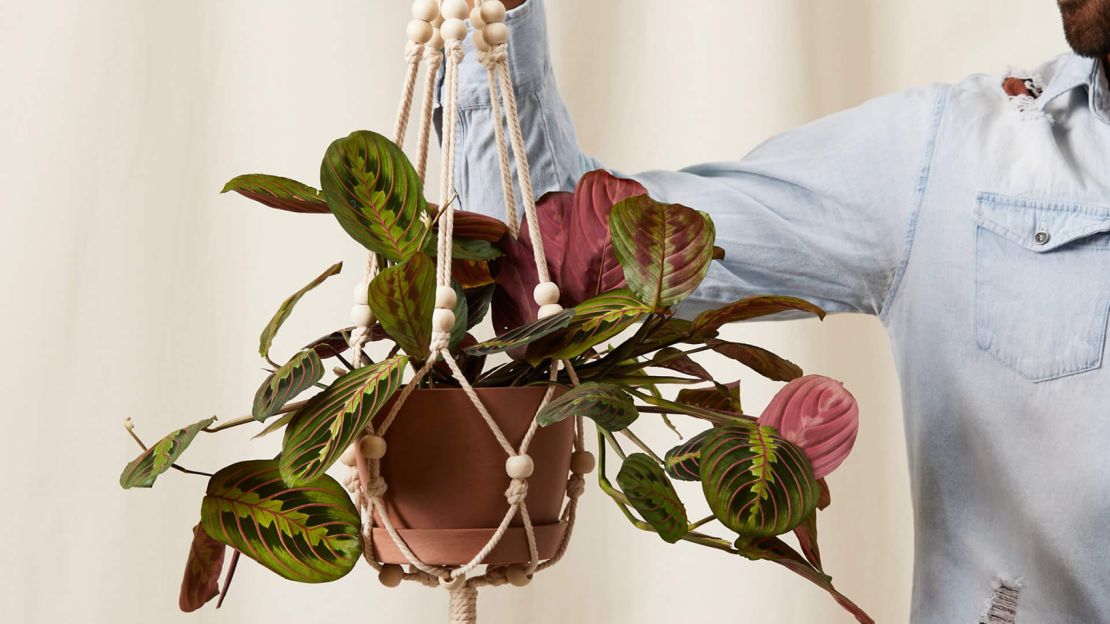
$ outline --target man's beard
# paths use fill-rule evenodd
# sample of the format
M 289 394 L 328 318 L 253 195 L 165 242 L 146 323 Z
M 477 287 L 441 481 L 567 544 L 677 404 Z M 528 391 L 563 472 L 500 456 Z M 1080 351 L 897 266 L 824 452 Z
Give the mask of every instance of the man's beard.
M 1105 58 L 1110 56 L 1110 0 L 1060 0 L 1060 8 L 1063 19 L 1066 38 L 1069 44 L 1076 53 L 1082 56 L 1094 58 Z

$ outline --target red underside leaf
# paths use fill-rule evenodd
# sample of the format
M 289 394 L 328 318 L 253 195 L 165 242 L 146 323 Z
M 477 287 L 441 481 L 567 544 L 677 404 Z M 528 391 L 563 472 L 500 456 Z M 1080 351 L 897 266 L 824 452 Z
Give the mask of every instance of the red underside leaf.
M 179 607 L 183 612 L 194 612 L 219 594 L 218 583 L 226 552 L 226 546 L 206 533 L 199 523 L 193 530 L 194 535 L 187 560 L 179 598 Z

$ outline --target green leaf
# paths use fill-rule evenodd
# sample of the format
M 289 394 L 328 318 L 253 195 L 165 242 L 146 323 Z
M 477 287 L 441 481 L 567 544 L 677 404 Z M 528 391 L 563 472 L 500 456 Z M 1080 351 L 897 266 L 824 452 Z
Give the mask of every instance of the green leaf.
M 713 375 L 682 350 L 672 347 L 667 347 L 660 350 L 646 366 L 665 368 L 689 375 L 704 381 L 713 380 Z
M 796 528 L 816 507 L 819 491 L 810 463 L 801 449 L 781 437 L 773 428 L 754 424 L 750 426 L 728 426 L 711 429 L 703 443 L 700 461 L 700 475 L 704 493 L 714 515 L 720 522 L 740 535 L 738 543 L 782 534 Z
M 272 208 L 298 213 L 328 214 L 329 208 L 320 191 L 292 179 L 264 174 L 245 174 L 232 179 L 226 184 L 221 193 L 233 191 Z
M 616 479 L 632 507 L 657 531 L 661 538 L 669 543 L 675 543 L 688 532 L 688 523 L 686 511 L 676 491 L 664 472 L 651 458 L 642 453 L 636 453 L 631 455 L 624 461 Z
M 686 389 L 680 390 L 676 398 L 678 403 L 731 414 L 742 415 L 742 409 L 740 401 L 740 394 L 739 381 L 728 384 L 714 383 L 713 387 Z
M 321 476 L 366 427 L 384 404 L 390 399 L 400 385 L 407 360 L 403 355 L 363 367 L 340 377 L 326 390 L 315 396 L 297 412 L 285 430 L 280 461 L 281 477 L 290 486 L 303 485 Z
M 454 349 L 465 337 L 469 328 L 468 309 L 468 301 L 462 288 L 456 281 L 451 283 L 456 295 L 456 304 L 453 310 L 455 318 L 455 323 L 452 330 L 449 345 L 449 349 Z
M 822 320 L 826 314 L 823 309 L 799 298 L 780 296 L 758 296 L 739 300 L 720 308 L 703 312 L 693 322 L 692 332 L 695 336 L 704 337 L 715 335 L 718 329 L 727 323 L 745 321 L 786 311 L 795 310 L 814 314 Z
M 624 199 L 614 206 L 610 218 L 610 223 L 614 250 L 618 261 L 622 266 L 628 286 L 653 309 L 665 308 L 680 302 L 693 293 L 705 276 L 712 261 L 715 230 L 711 220 L 701 213 L 681 205 L 659 203 L 644 195 Z
M 225 544 L 213 538 L 206 533 L 199 523 L 193 530 L 194 536 L 189 553 L 179 595 L 179 608 L 184 612 L 194 612 L 219 594 L 218 583 L 226 552 Z
M 494 292 L 496 288 L 494 283 L 479 287 L 466 289 L 465 292 L 468 313 L 466 326 L 468 330 L 482 322 L 488 313 Z
M 803 375 L 802 369 L 797 365 L 765 349 L 752 345 L 740 343 L 733 343 L 711 338 L 704 342 L 715 351 L 737 361 L 763 376 L 776 381 L 790 381 Z
M 527 354 L 527 360 L 535 366 L 546 359 L 568 359 L 576 357 L 593 347 L 622 332 L 650 311 L 650 307 L 643 303 L 629 289 L 617 289 L 582 302 L 574 308 L 574 317 L 565 330 L 546 337 L 530 345 Z
M 289 297 L 279 306 L 278 310 L 264 329 L 260 337 L 259 353 L 265 358 L 269 359 L 269 350 L 276 334 L 291 313 L 294 307 L 304 295 L 321 284 L 328 278 L 337 274 L 343 269 L 341 262 L 330 267 L 304 287 Z
M 510 351 L 530 344 L 566 327 L 570 324 L 576 313 L 575 309 L 566 309 L 557 314 L 541 319 L 507 332 L 502 335 L 470 347 L 466 349 L 466 353 L 473 355 L 488 355 Z
M 120 485 L 125 489 L 136 487 L 151 488 L 158 476 L 170 469 L 200 431 L 213 423 L 216 418 L 207 418 L 169 434 L 151 446 L 125 467 L 119 479 Z
M 309 583 L 329 582 L 345 576 L 354 566 L 362 554 L 359 514 L 344 488 L 328 475 L 322 475 L 294 487 L 288 487 L 282 481 L 276 460 L 239 462 L 221 470 L 210 481 L 201 508 L 202 526 L 209 535 L 238 550 L 286 579 Z
M 614 384 L 587 382 L 570 390 L 547 404 L 536 416 L 536 421 L 542 426 L 548 426 L 574 416 L 582 416 L 594 420 L 598 426 L 610 431 L 617 431 L 625 428 L 638 418 L 638 412 L 631 396 L 620 386 Z
M 702 446 L 712 429 L 702 432 L 690 438 L 667 452 L 664 458 L 666 473 L 673 478 L 685 481 L 700 481 L 700 462 Z
M 428 358 L 432 327 L 432 318 L 435 302 L 436 280 L 434 264 L 425 255 L 417 254 L 406 261 L 383 270 L 371 283 L 369 289 L 369 304 L 374 314 L 387 332 L 406 353 L 419 360 Z
M 278 412 L 287 403 L 302 392 L 314 386 L 324 375 L 325 369 L 315 350 L 306 349 L 299 352 L 285 364 L 270 375 L 256 393 L 252 410 L 253 417 L 261 422 Z
M 330 209 L 346 232 L 363 246 L 396 262 L 408 259 L 418 250 L 427 228 L 421 219 L 427 208 L 423 193 L 423 184 L 407 157 L 395 144 L 381 135 L 368 131 L 358 131 L 332 143 L 326 153 L 321 166 L 321 178 L 324 196 Z

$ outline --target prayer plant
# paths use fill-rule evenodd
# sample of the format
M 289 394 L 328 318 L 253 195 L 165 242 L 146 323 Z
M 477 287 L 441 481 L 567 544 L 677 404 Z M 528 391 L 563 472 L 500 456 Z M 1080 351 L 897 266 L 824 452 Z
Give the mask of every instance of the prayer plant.
M 515 238 L 503 222 L 470 211 L 455 212 L 452 276 L 457 299 L 451 349 L 466 378 L 474 387 L 504 387 L 551 383 L 551 366 L 564 362 L 555 382 L 570 388 L 536 415 L 542 426 L 580 415 L 594 420 L 598 434 L 600 486 L 636 528 L 656 533 L 665 541 L 694 543 L 750 559 L 777 562 L 828 591 L 863 623 L 871 618 L 836 590 L 823 570 L 816 537 L 816 513 L 830 504 L 825 477 L 850 451 L 859 424 L 855 402 L 837 381 L 803 374 L 799 366 L 756 346 L 726 341 L 717 334 L 724 324 L 785 312 L 825 315 L 818 307 L 799 299 L 777 296 L 749 297 L 687 319 L 675 317 L 676 308 L 699 287 L 714 259 L 722 257 L 709 216 L 688 207 L 654 201 L 638 183 L 598 171 L 585 175 L 574 192 L 548 194 L 537 207 L 550 276 L 560 287 L 563 312 L 538 320 L 531 292 L 537 281 L 528 227 Z M 180 607 L 192 611 L 215 596 L 227 545 L 234 549 L 233 563 L 242 552 L 290 581 L 329 582 L 349 573 L 362 553 L 359 513 L 345 491 L 327 472 L 401 386 L 405 366 L 427 360 L 436 286 L 435 245 L 440 209 L 425 200 L 422 180 L 401 150 L 382 135 L 362 130 L 332 143 L 322 160 L 321 190 L 281 177 L 254 174 L 237 177 L 224 187 L 273 208 L 298 213 L 331 213 L 350 237 L 378 256 L 381 271 L 368 286 L 367 300 L 375 318 L 370 341 L 383 343 L 384 359 L 345 358 L 352 328 L 340 328 L 275 361 L 271 348 L 274 337 L 300 298 L 342 269 L 337 263 L 285 300 L 261 334 L 259 353 L 272 368 L 255 395 L 251 415 L 221 424 L 211 417 L 168 435 L 127 465 L 119 481 L 124 488 L 149 487 L 170 468 L 192 473 L 175 463 L 198 434 L 258 423 L 264 434 L 284 429 L 282 452 L 276 459 L 235 463 L 210 476 L 183 582 Z M 788 383 L 757 420 L 742 411 L 738 381 L 722 384 L 691 356 L 711 350 L 771 379 Z M 656 419 L 672 428 L 670 416 L 690 417 L 705 429 L 662 454 L 652 450 L 628 428 L 640 420 Z M 672 480 L 698 482 L 712 515 L 692 522 Z M 458 386 L 442 361 L 421 382 L 421 388 Z M 497 337 L 480 342 L 468 332 L 490 315 Z M 622 461 L 613 482 L 606 470 L 609 452 Z M 713 522 L 727 530 L 729 538 L 714 537 L 702 530 Z M 793 532 L 801 553 L 779 537 Z M 618 437 L 637 450 L 627 454 Z

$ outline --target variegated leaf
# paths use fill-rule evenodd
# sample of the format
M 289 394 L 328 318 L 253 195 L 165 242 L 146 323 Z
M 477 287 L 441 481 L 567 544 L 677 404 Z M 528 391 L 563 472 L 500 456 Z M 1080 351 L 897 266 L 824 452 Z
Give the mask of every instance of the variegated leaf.
M 530 345 L 527 352 L 527 360 L 534 365 L 546 359 L 568 359 L 576 357 L 625 330 L 652 310 L 627 289 L 618 289 L 584 301 L 574 308 L 575 316 L 565 330 L 547 336 Z
M 297 412 L 286 428 L 280 458 L 281 478 L 290 486 L 302 485 L 314 480 L 324 473 L 367 426 L 380 409 L 392 396 L 400 385 L 407 360 L 405 356 L 400 356 L 363 367 L 340 377 L 326 390 L 315 396 Z
M 194 536 L 188 557 L 179 595 L 179 608 L 184 612 L 194 612 L 219 594 L 218 584 L 226 552 L 225 544 L 209 536 L 199 523 L 193 530 Z
M 508 232 L 508 225 L 497 219 L 480 213 L 464 210 L 457 210 L 454 214 L 453 232 L 456 239 L 470 239 L 498 243 Z
M 681 350 L 672 347 L 668 347 L 658 351 L 647 365 L 651 367 L 667 368 L 705 381 L 713 380 L 713 375 L 691 357 Z
M 699 466 L 702 446 L 707 436 L 713 430 L 706 430 L 690 438 L 667 452 L 664 458 L 666 471 L 669 476 L 684 481 L 700 481 L 700 470 Z
M 594 420 L 599 427 L 611 431 L 617 431 L 625 428 L 637 419 L 638 413 L 632 398 L 621 386 L 614 384 L 587 382 L 568 391 L 548 404 L 536 414 L 536 421 L 542 426 L 547 426 L 575 416 L 582 416 Z
M 325 336 L 320 337 L 301 349 L 313 349 L 321 360 L 333 357 L 337 355 L 342 355 L 348 348 L 350 337 L 354 327 L 337 330 Z
M 741 363 L 761 375 L 775 381 L 790 381 L 803 375 L 802 369 L 795 364 L 763 348 L 748 344 L 728 342 L 710 337 L 705 343 L 717 352 Z
M 423 183 L 405 154 L 392 142 L 379 134 L 368 131 L 358 131 L 332 143 L 326 153 L 321 166 L 321 180 L 324 196 L 330 209 L 346 232 L 363 246 L 395 262 L 405 260 L 418 250 L 427 229 L 421 219 L 427 206 L 423 193 Z
M 435 268 L 433 262 L 421 254 L 415 254 L 406 261 L 383 270 L 371 283 L 369 289 L 369 304 L 375 315 L 386 331 L 406 353 L 419 360 L 425 360 L 429 354 L 436 286 Z
M 703 214 L 681 205 L 659 203 L 644 195 L 627 198 L 614 206 L 610 218 L 611 232 L 615 254 L 623 269 L 629 288 L 652 309 L 666 308 L 680 302 L 693 293 L 704 278 L 712 261 L 715 232 L 712 221 Z
M 360 516 L 344 488 L 328 475 L 322 475 L 294 486 L 283 483 L 276 460 L 238 462 L 221 470 L 210 480 L 201 510 L 203 528 L 211 536 L 245 554 L 286 579 L 309 583 L 329 582 L 345 576 L 361 558 Z
M 680 390 L 676 398 L 678 403 L 731 414 L 742 414 L 740 398 L 739 380 L 728 384 L 715 383 L 712 387 L 685 389 Z
M 276 334 L 291 313 L 294 307 L 304 295 L 324 282 L 328 278 L 337 274 L 342 270 L 342 263 L 336 263 L 304 287 L 289 297 L 279 306 L 278 310 L 264 329 L 260 337 L 259 353 L 265 358 L 269 359 L 269 350 Z
M 256 393 L 252 410 L 253 417 L 259 421 L 264 421 L 279 411 L 284 405 L 304 391 L 312 387 L 323 378 L 325 371 L 323 364 L 315 350 L 306 349 L 299 352 L 267 378 Z
M 221 193 L 233 191 L 272 208 L 297 213 L 305 213 L 328 214 L 329 208 L 320 191 L 292 179 L 264 174 L 245 174 L 232 179 L 226 184 Z
M 799 298 L 782 296 L 758 296 L 739 300 L 720 308 L 703 312 L 693 321 L 693 332 L 695 336 L 706 337 L 715 335 L 718 329 L 728 323 L 749 320 L 787 311 L 799 311 L 813 314 L 822 320 L 826 314 L 823 309 Z
M 700 462 L 700 475 L 704 494 L 715 517 L 724 525 L 739 534 L 738 544 L 755 539 L 783 534 L 797 527 L 816 507 L 819 491 L 810 463 L 801 449 L 784 439 L 771 427 L 753 425 L 717 427 L 711 430 L 703 443 Z
M 119 482 L 124 489 L 139 487 L 149 488 L 154 484 L 158 476 L 170 469 L 200 431 L 213 423 L 216 418 L 207 418 L 169 434 L 151 446 L 126 466 L 121 474 Z
M 570 324 L 576 313 L 576 309 L 567 309 L 557 314 L 537 320 L 531 323 L 505 333 L 497 337 L 467 348 L 466 352 L 471 355 L 487 355 L 511 351 L 526 346 L 551 334 L 565 328 Z
M 688 531 L 688 521 L 685 508 L 673 486 L 662 469 L 649 457 L 642 453 L 636 453 L 631 455 L 624 461 L 616 479 L 631 506 L 640 514 L 642 518 L 656 530 L 662 539 L 670 543 L 678 542 Z

